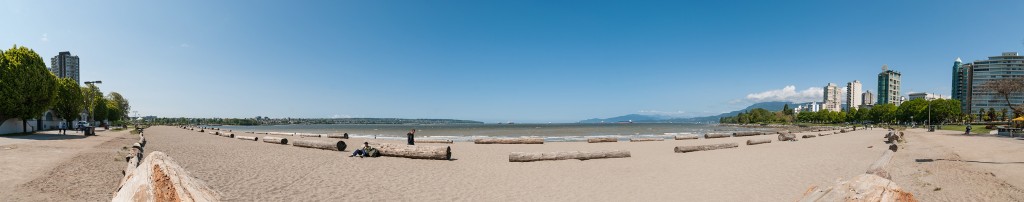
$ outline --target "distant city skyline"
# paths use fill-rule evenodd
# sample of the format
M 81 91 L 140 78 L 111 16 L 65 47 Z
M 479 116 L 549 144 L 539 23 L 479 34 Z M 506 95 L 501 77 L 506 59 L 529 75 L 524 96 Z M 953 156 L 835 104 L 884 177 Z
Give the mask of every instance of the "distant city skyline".
M 354 117 L 443 118 L 499 122 L 567 122 L 637 113 L 689 117 L 714 115 L 766 101 L 821 102 L 825 83 L 845 84 L 856 79 L 879 99 L 885 92 L 877 91 L 876 77 L 884 63 L 901 73 L 900 96 L 921 92 L 947 94 L 954 90 L 950 80 L 950 62 L 959 57 L 966 61 L 982 60 L 1002 52 L 1024 52 L 1024 26 L 1007 26 L 1006 22 L 1024 18 L 1024 2 L 1001 2 L 998 7 L 985 2 L 940 1 L 918 2 L 863 1 L 859 2 L 750 2 L 518 1 L 496 2 L 454 1 L 404 2 L 374 1 L 267 2 L 195 1 L 152 2 L 92 1 L 85 2 L 11 1 L 0 2 L 0 19 L 5 19 L 5 31 L 0 33 L 0 44 L 32 47 L 45 61 L 66 50 L 79 57 L 80 81 L 103 80 L 102 91 L 128 94 L 133 108 L 140 116 L 249 118 L 257 116 L 311 118 Z M 985 32 L 957 32 L 970 27 L 987 27 Z M 958 11 L 986 10 L 969 15 L 949 14 Z

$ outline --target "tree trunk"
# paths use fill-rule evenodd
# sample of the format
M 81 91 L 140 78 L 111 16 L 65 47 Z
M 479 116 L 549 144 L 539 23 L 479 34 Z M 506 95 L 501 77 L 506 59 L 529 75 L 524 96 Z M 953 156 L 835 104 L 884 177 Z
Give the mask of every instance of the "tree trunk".
M 23 123 L 23 133 L 27 133 L 28 132 L 27 129 L 27 119 L 22 119 Z
M 474 140 L 474 144 L 544 144 L 544 138 L 490 138 L 488 139 L 478 139 Z
M 705 134 L 705 139 L 718 138 L 730 137 L 731 135 L 732 134 L 724 133 L 709 133 Z
M 679 146 L 675 147 L 674 151 L 677 153 L 683 153 L 699 151 L 704 151 L 722 149 L 733 148 L 738 147 L 738 143 L 723 143 L 719 144 L 700 145 L 692 146 Z
M 296 140 L 292 142 L 293 146 L 310 148 L 314 148 L 328 150 L 341 151 L 345 151 L 347 146 L 345 142 L 341 141 L 331 141 L 309 140 Z
M 420 159 L 451 160 L 451 150 L 449 146 L 427 146 L 405 145 L 382 143 L 371 143 L 371 147 L 377 148 L 381 156 L 400 157 L 407 158 Z
M 164 153 L 160 152 L 151 152 L 135 170 L 124 177 L 123 183 L 119 186 L 117 191 L 114 195 L 112 201 L 220 201 L 219 196 L 207 185 L 202 181 L 189 176 L 189 172 L 185 170 Z
M 528 162 L 537 161 L 560 160 L 574 159 L 583 160 L 610 158 L 622 158 L 631 157 L 630 152 L 625 150 L 615 150 L 613 151 L 579 151 L 557 152 L 533 152 L 529 153 L 525 152 L 512 152 L 509 156 L 509 162 Z
M 655 141 L 663 141 L 666 139 L 662 138 L 632 138 L 631 137 L 630 142 L 638 142 Z
M 747 140 L 746 144 L 749 145 L 755 145 L 759 144 L 770 143 L 771 141 L 771 139 L 749 139 L 751 140 Z
M 454 142 L 451 140 L 440 140 L 422 139 L 417 139 L 416 138 L 415 143 L 438 143 L 447 144 L 451 144 Z
M 612 142 L 618 142 L 618 138 L 610 137 L 598 137 L 596 138 L 588 138 L 587 141 L 589 143 L 595 143 Z
M 684 140 L 693 139 L 697 139 L 700 137 L 697 135 L 677 135 L 673 137 L 675 138 L 673 139 L 678 140 Z
M 240 140 L 245 140 L 258 141 L 258 137 L 246 136 L 236 136 L 233 138 L 242 139 Z
M 325 136 L 328 138 L 336 138 L 345 139 L 349 139 L 348 135 L 346 134 L 329 134 Z
M 749 131 L 745 131 L 747 132 L 737 132 L 733 133 L 733 136 L 739 137 L 746 136 L 750 136 L 761 135 L 761 133 L 759 132 Z
M 288 140 L 285 138 L 276 137 L 270 136 L 265 136 L 264 138 L 263 136 L 263 141 L 267 143 L 285 144 L 286 145 L 288 144 Z

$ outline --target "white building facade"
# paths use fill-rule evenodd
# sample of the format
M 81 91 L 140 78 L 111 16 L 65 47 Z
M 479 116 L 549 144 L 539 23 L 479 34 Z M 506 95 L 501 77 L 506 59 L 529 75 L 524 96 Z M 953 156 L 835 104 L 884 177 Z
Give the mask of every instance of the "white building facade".
M 847 83 L 846 101 L 846 105 L 848 109 L 858 108 L 858 106 L 862 104 L 862 85 L 859 80 L 855 80 Z
M 824 96 L 822 106 L 822 110 L 828 110 L 832 111 L 837 112 L 841 111 L 841 94 L 840 89 L 836 84 L 830 83 L 824 87 Z

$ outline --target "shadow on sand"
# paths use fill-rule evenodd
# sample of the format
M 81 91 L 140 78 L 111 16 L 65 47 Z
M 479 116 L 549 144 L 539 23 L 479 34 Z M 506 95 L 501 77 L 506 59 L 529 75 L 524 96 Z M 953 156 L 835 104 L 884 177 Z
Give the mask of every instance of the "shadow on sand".
M 29 135 L 24 135 L 4 136 L 0 136 L 0 138 L 20 139 L 33 140 L 59 140 L 78 139 L 82 139 L 87 137 L 81 134 L 69 134 L 65 135 L 55 134 L 31 134 Z
M 924 162 L 945 161 L 951 161 L 964 162 L 975 163 L 996 164 L 1024 164 L 1024 162 L 996 162 L 980 161 L 964 160 L 960 160 L 940 159 L 915 159 L 915 162 Z

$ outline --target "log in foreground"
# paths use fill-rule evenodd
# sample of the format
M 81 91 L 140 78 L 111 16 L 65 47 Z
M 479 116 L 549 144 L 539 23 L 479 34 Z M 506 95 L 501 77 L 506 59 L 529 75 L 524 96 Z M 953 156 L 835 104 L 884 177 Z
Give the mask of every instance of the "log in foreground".
M 258 141 L 258 137 L 246 136 L 235 136 L 235 138 L 243 140 L 245 140 Z
M 158 151 L 152 153 L 145 157 L 144 161 L 133 171 L 125 176 L 114 195 L 112 201 L 219 201 L 220 197 L 207 185 L 202 181 L 189 176 L 189 173 L 180 166 L 164 153 Z
M 868 174 L 861 174 L 847 181 L 840 181 L 832 186 L 821 188 L 823 187 L 812 186 L 804 195 L 800 202 L 815 202 L 820 201 L 824 202 L 839 201 L 879 201 L 884 202 L 907 201 L 917 201 L 912 194 L 904 190 L 892 181 L 876 175 Z
M 724 133 L 708 133 L 706 134 L 705 135 L 705 139 L 715 138 L 719 138 L 730 137 L 731 135 L 732 134 Z
M 612 142 L 618 142 L 618 138 L 610 137 L 599 137 L 597 138 L 588 138 L 587 141 L 589 143 L 595 143 Z
M 749 145 L 754 145 L 759 144 L 770 143 L 771 141 L 771 139 L 749 139 L 751 140 L 747 140 L 746 144 Z
M 666 139 L 662 138 L 632 138 L 631 137 L 630 142 L 639 142 L 656 141 L 663 141 Z
M 407 158 L 420 159 L 451 160 L 451 150 L 449 146 L 427 146 L 405 145 L 382 143 L 371 143 L 371 147 L 377 148 L 381 156 L 400 157 Z
M 784 134 L 779 134 L 778 136 L 778 140 L 781 141 L 797 141 L 795 134 L 791 133 L 788 133 Z
M 341 151 L 345 151 L 347 146 L 345 142 L 341 141 L 332 141 L 310 140 L 295 140 L 291 142 L 293 146 L 310 148 L 314 148 L 328 150 Z
M 448 144 L 452 144 L 453 142 L 452 140 L 448 140 L 432 139 L 417 139 L 416 138 L 415 143 L 437 143 Z
M 263 141 L 267 143 L 286 144 L 288 144 L 288 140 L 285 138 L 275 137 L 269 136 L 265 136 L 264 138 L 263 136 Z
M 694 139 L 698 139 L 699 137 L 698 135 L 694 135 L 690 134 L 691 135 L 678 135 L 674 136 L 674 139 L 677 140 L 683 140 Z
M 688 146 L 679 146 L 675 147 L 674 151 L 677 153 L 683 153 L 699 151 L 704 151 L 721 149 L 734 148 L 738 147 L 738 143 L 723 143 L 719 144 L 702 145 Z
M 615 150 L 613 151 L 578 151 L 556 152 L 512 152 L 509 156 L 509 162 L 530 162 L 537 161 L 560 160 L 576 159 L 581 160 L 599 159 L 608 158 L 622 158 L 631 157 L 630 152 L 625 150 Z
M 733 133 L 733 136 L 739 137 L 746 136 L 752 136 L 761 135 L 761 132 L 747 131 L 743 132 L 737 132 Z
M 488 139 L 478 139 L 474 140 L 474 144 L 544 144 L 544 138 L 490 138 Z

